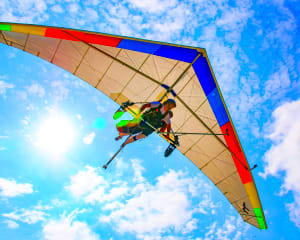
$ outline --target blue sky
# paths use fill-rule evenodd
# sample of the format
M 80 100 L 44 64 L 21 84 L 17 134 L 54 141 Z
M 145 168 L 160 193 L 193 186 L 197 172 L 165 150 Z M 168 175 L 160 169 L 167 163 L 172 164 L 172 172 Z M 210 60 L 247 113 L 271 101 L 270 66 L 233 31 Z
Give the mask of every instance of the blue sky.
M 259 164 L 253 173 L 266 217 L 268 229 L 261 231 L 245 223 L 224 197 L 194 165 L 177 151 L 168 158 L 163 158 L 163 151 L 168 145 L 155 135 L 127 147 L 105 172 L 100 168 L 118 148 L 120 143 L 113 141 L 117 133 L 112 116 L 117 107 L 110 99 L 81 80 L 47 62 L 15 49 L 0 45 L 0 231 L 0 239 L 45 239 L 49 240 L 66 239 L 166 239 L 170 240 L 185 239 L 205 240 L 212 239 L 297 239 L 300 234 L 300 161 L 300 93 L 300 62 L 299 21 L 300 5 L 296 0 L 257 1 L 201 0 L 182 1 L 176 0 L 139 0 L 110 1 L 88 0 L 84 1 L 24 0 L 2 0 L 0 6 L 0 21 L 39 24 L 88 30 L 195 46 L 206 48 L 210 61 L 243 146 L 250 165 Z M 97 119 L 105 122 L 105 126 L 100 129 L 92 125 Z

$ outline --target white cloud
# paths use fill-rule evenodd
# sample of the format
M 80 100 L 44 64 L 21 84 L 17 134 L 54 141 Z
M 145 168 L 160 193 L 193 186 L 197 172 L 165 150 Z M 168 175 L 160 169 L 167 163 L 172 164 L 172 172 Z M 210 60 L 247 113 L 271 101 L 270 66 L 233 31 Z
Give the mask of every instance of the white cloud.
M 0 81 L 0 95 L 3 95 L 5 98 L 5 96 L 7 89 L 10 89 L 15 87 L 13 84 L 7 83 L 1 80 Z
M 0 178 L 0 187 L 1 193 L 0 191 L 0 196 L 5 197 L 14 197 L 26 194 L 29 194 L 33 192 L 32 185 L 33 184 L 26 183 L 22 184 L 20 183 L 16 183 L 16 181 L 14 180 L 9 180 L 2 178 Z
M 30 117 L 29 116 L 25 116 L 24 119 L 21 120 L 22 124 L 27 125 L 30 123 Z
M 294 202 L 289 204 L 286 204 L 286 206 L 289 212 L 289 216 L 291 220 L 295 223 L 298 228 L 300 228 L 300 192 L 299 194 L 298 192 L 294 194 Z
M 205 235 L 205 239 L 208 240 L 210 239 L 208 237 L 215 233 L 216 231 L 217 222 L 213 222 L 208 228 L 207 226 L 207 231 Z
M 84 3 L 87 5 L 97 6 L 101 1 L 102 0 L 86 0 Z
M 6 22 L 39 23 L 44 21 L 48 19 L 49 17 L 47 13 L 46 14 L 47 7 L 47 3 L 43 0 L 25 0 L 27 1 L 21 0 L 17 0 L 13 1 L 9 0 L 3 0 L 1 1 L 0 10 L 0 21 Z
M 165 12 L 165 16 L 161 16 L 154 19 L 151 18 L 147 19 L 147 25 L 144 26 L 149 29 L 146 34 L 145 37 L 149 39 L 153 39 L 161 41 L 169 41 L 178 42 L 182 44 L 182 41 L 177 40 L 182 33 L 187 27 L 188 20 L 190 19 L 191 12 L 188 6 L 180 4 L 174 8 L 170 9 L 169 11 Z
M 98 110 L 100 113 L 104 113 L 108 110 L 106 108 L 100 105 L 97 105 L 96 110 L 97 108 L 97 112 Z
M 49 205 L 43 205 L 39 202 L 35 207 L 34 205 L 34 209 L 37 210 L 43 211 L 52 209 L 53 207 Z
M 114 161 L 116 162 L 115 165 L 116 169 L 118 170 L 117 174 L 118 176 L 122 176 L 123 173 L 130 168 L 130 164 L 121 157 L 116 157 Z M 116 153 L 114 152 L 110 152 L 109 155 L 109 157 L 111 157 Z
M 23 101 L 27 100 L 27 96 L 28 98 L 26 91 L 18 91 L 17 89 L 16 94 L 16 98 L 22 100 Z
M 259 175 L 265 177 L 269 175 L 283 178 L 283 184 L 281 188 L 281 195 L 291 190 L 294 195 L 295 202 L 287 206 L 290 211 L 290 216 L 292 221 L 300 228 L 300 212 L 297 210 L 300 205 L 300 177 L 299 173 L 300 165 L 299 159 L 300 153 L 300 125 L 298 124 L 300 120 L 300 98 L 298 100 L 286 103 L 278 107 L 273 113 L 274 122 L 271 125 L 271 132 L 267 137 L 272 141 L 272 145 L 269 150 L 265 153 L 264 158 L 266 165 L 264 169 L 264 173 Z
M 3 151 L 7 149 L 4 147 L 0 147 L 0 151 Z
M 158 178 L 157 177 L 157 182 L 154 186 L 149 183 L 139 183 L 133 188 L 131 192 L 134 195 L 127 199 L 125 203 L 119 204 L 115 202 L 112 206 L 108 205 L 107 208 L 113 210 L 108 216 L 101 216 L 99 220 L 106 223 L 111 223 L 115 226 L 116 230 L 122 233 L 127 232 L 135 234 L 140 239 L 160 239 L 160 235 L 167 232 L 172 229 L 176 232 L 181 232 L 185 234 L 194 230 L 197 226 L 197 221 L 192 218 L 195 209 L 192 208 L 191 198 L 202 195 L 199 193 L 202 181 L 198 178 L 194 179 L 186 176 L 181 172 L 176 172 L 171 170 Z M 198 182 L 198 187 L 195 187 L 195 182 Z
M 251 130 L 252 134 L 257 137 L 260 137 L 262 134 L 260 130 L 260 126 L 259 121 L 260 121 L 261 109 L 260 107 L 264 101 L 264 97 L 258 92 L 260 80 L 256 74 L 251 71 L 248 76 L 240 78 L 240 86 L 241 84 L 239 95 L 238 97 L 232 97 L 231 100 L 230 109 L 232 113 L 233 119 L 239 119 L 238 123 L 242 126 L 247 126 L 247 128 L 241 128 L 240 133 L 241 135 L 248 134 L 241 131 L 247 131 Z M 251 82 L 251 84 L 248 83 Z
M 85 196 L 84 200 L 86 200 L 84 201 L 88 203 L 95 204 L 97 202 L 102 202 L 104 199 L 104 194 L 105 190 L 103 186 L 98 186 L 97 188 L 90 191 L 89 190 L 89 194 Z
M 149 5 L 148 1 L 137 1 L 131 0 L 128 7 L 128 3 L 124 1 L 116 5 L 109 2 L 104 3 L 107 8 L 101 8 L 99 14 L 103 16 L 107 21 L 98 23 L 100 31 L 106 31 L 110 28 L 109 32 L 116 33 L 123 35 L 130 35 L 136 37 L 140 37 L 158 40 L 163 40 L 170 41 L 171 38 L 180 39 L 180 32 L 184 30 L 189 25 L 191 16 L 193 15 L 191 7 L 187 4 L 175 1 L 159 1 L 159 5 L 155 3 L 158 1 L 152 1 Z M 136 8 L 140 9 L 144 12 L 136 11 Z
M 177 193 L 174 191 L 162 192 L 150 190 L 144 192 L 139 196 L 133 198 L 127 201 L 126 205 L 121 209 L 114 211 L 109 218 L 113 222 L 118 225 L 117 231 L 135 233 L 138 235 L 150 234 L 164 232 L 170 227 L 174 227 L 177 229 L 181 228 L 191 217 L 192 212 L 189 209 L 189 203 L 187 198 L 184 193 Z
M 125 196 L 129 190 L 126 183 L 120 183 L 117 187 L 113 187 L 109 188 L 109 185 L 107 181 L 105 181 L 103 177 L 98 175 L 95 168 L 90 167 L 86 165 L 86 170 L 77 172 L 78 173 L 71 177 L 71 181 L 70 185 L 65 187 L 69 191 L 73 194 L 72 195 L 78 198 L 81 197 L 87 203 L 93 204 L 112 201 L 121 197 Z
M 12 59 L 16 57 L 16 53 L 12 51 L 8 53 L 8 59 Z
M 161 145 L 156 145 L 156 149 L 155 147 L 154 152 L 155 154 L 159 154 L 163 153 L 164 148 L 163 150 L 164 147 Z
M 217 19 L 216 23 L 224 32 L 225 30 L 225 39 L 230 42 L 237 43 L 239 42 L 241 38 L 241 34 L 244 28 L 248 21 L 251 17 L 254 11 L 250 11 L 249 6 L 240 6 L 236 8 L 229 8 L 223 11 L 221 17 Z
M 287 66 L 286 66 L 281 63 L 279 67 L 279 70 L 272 74 L 265 84 L 265 93 L 264 98 L 267 99 L 271 97 L 272 96 L 273 98 L 277 98 L 281 97 L 290 86 L 291 82 Z
M 7 220 L 3 221 L 3 222 L 8 225 L 6 226 L 11 229 L 15 229 L 19 227 L 19 226 L 20 225 L 15 222 L 11 220 Z
M 45 212 L 33 209 L 22 209 L 20 210 L 15 212 L 4 214 L 1 215 L 3 216 L 16 221 L 20 221 L 29 224 L 34 224 L 40 221 L 45 221 L 45 217 L 48 215 Z
M 131 161 L 133 168 L 134 172 L 134 176 L 133 181 L 138 183 L 142 183 L 141 182 L 145 181 L 144 176 L 143 178 L 142 174 L 145 170 L 145 169 L 141 164 L 141 160 L 137 159 L 132 159 Z
M 104 207 L 103 209 L 106 210 L 112 210 L 116 209 L 121 208 L 125 205 L 119 202 L 115 201 L 116 202 L 107 203 Z
M 211 214 L 209 215 L 213 215 L 217 212 L 214 211 L 219 207 L 219 205 L 212 202 L 211 197 L 209 194 L 203 194 L 201 198 L 201 200 L 198 205 L 195 211 L 203 214 L 206 215 Z
M 80 9 L 80 7 L 77 3 L 73 3 L 68 6 L 69 7 L 68 10 L 69 10 L 71 14 L 77 13 Z
M 107 184 L 103 177 L 98 175 L 96 172 L 96 169 L 89 166 L 86 166 L 86 170 L 84 171 L 80 171 L 75 175 L 71 177 L 71 181 L 70 185 L 66 186 L 65 188 L 69 191 L 76 197 L 81 197 L 89 193 L 90 193 L 98 187 Z
M 55 101 L 60 101 L 65 99 L 67 98 L 69 93 L 69 89 L 66 86 L 66 82 L 61 81 L 57 80 L 56 80 L 52 82 L 51 81 L 51 86 L 53 90 L 52 89 L 51 95 L 57 100 Z
M 136 7 L 141 9 L 145 11 L 148 11 L 152 13 L 156 13 L 164 11 L 168 9 L 177 5 L 178 4 L 177 0 L 129 0 L 129 1 L 133 7 Z
M 53 12 L 58 13 L 63 13 L 64 11 L 61 5 L 57 4 L 53 6 L 52 5 L 51 9 Z
M 280 12 L 279 14 L 277 13 L 271 12 L 272 18 L 273 19 L 265 29 L 262 29 L 265 31 L 264 34 L 265 35 L 263 45 L 264 48 L 277 48 L 281 52 L 285 52 L 289 49 L 291 49 L 294 44 L 293 35 L 294 35 L 294 31 L 297 27 L 297 21 L 295 17 L 292 13 L 288 8 L 281 7 L 279 8 Z
M 107 193 L 105 193 L 105 189 L 102 187 L 101 186 L 99 187 L 84 198 L 87 203 L 91 203 L 93 204 L 97 202 L 100 202 L 111 201 L 115 199 L 117 199 L 121 197 L 124 197 L 125 195 L 129 190 L 129 188 L 125 185 L 123 185 L 123 186 L 111 188 L 111 190 Z
M 51 204 L 56 207 L 58 208 L 63 206 L 67 204 L 68 203 L 64 200 L 59 199 L 55 198 L 56 199 L 51 200 Z
M 97 11 L 95 11 L 95 10 L 91 8 L 87 8 L 86 11 L 85 17 L 86 15 L 86 20 L 89 22 L 93 22 L 98 21 L 99 17 Z
M 12 220 L 18 221 L 29 224 L 35 224 L 39 222 L 44 222 L 49 215 L 46 211 L 53 209 L 53 206 L 47 205 L 42 205 L 40 201 L 38 204 L 32 207 L 26 209 L 24 208 L 16 210 L 14 212 L 2 214 L 4 217 L 8 218 L 7 222 L 13 222 Z M 16 224 L 12 223 L 11 223 L 13 227 Z
M 84 222 L 78 221 L 74 221 L 74 219 L 78 213 L 78 212 L 74 211 L 69 215 L 67 216 L 66 217 L 64 213 L 58 220 L 51 220 L 47 222 L 43 228 L 43 235 L 45 240 L 58 240 L 62 239 L 62 235 L 64 240 L 77 240 L 81 239 L 88 240 L 98 240 L 100 239 L 99 235 L 98 235 L 92 231 L 90 227 Z
M 249 225 L 245 224 L 240 216 L 235 217 L 233 216 L 227 216 L 225 222 L 222 226 L 218 227 L 217 222 L 212 223 L 207 229 L 207 234 L 206 232 L 204 240 L 216 240 L 214 239 L 223 240 L 238 240 L 245 239 L 245 238 L 250 227 Z
M 104 223 L 113 225 L 116 230 L 122 233 L 128 232 L 134 234 L 140 239 L 162 239 L 161 234 L 166 233 L 171 230 L 175 230 L 176 233 L 187 234 L 195 230 L 198 226 L 197 220 L 192 215 L 200 212 L 200 206 L 191 204 L 193 199 L 199 202 L 201 198 L 205 197 L 206 202 L 201 204 L 202 211 L 209 212 L 205 207 L 210 208 L 217 208 L 210 203 L 210 192 L 211 188 L 198 177 L 189 177 L 184 173 L 180 171 L 176 172 L 172 170 L 158 177 L 156 184 L 152 184 L 146 181 L 143 175 L 144 169 L 139 159 L 131 159 L 132 168 L 130 181 L 126 182 L 116 181 L 108 182 L 98 175 L 95 168 L 89 167 L 72 176 L 70 185 L 65 187 L 76 197 L 80 197 L 83 201 L 94 205 L 99 203 L 103 210 L 108 212 L 108 214 L 100 216 L 99 220 Z
M 198 220 L 194 218 L 191 219 L 191 220 L 187 222 L 185 226 L 184 225 L 182 233 L 185 234 L 189 233 L 198 228 L 198 225 L 197 227 Z
M 93 132 L 87 135 L 87 136 L 83 138 L 83 142 L 86 144 L 92 144 L 93 141 L 96 135 L 95 132 Z
M 36 95 L 40 97 L 41 98 L 45 95 L 45 91 L 43 87 L 39 84 L 35 83 L 35 84 L 30 85 L 32 86 L 26 87 L 26 88 L 29 95 Z

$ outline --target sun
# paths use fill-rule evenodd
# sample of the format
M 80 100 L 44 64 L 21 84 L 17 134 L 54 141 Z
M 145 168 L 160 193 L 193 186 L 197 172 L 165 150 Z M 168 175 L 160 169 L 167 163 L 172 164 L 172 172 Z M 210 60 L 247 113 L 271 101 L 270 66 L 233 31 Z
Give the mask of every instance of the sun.
M 62 114 L 56 113 L 51 113 L 47 118 L 43 120 L 38 128 L 36 136 L 36 140 L 35 144 L 39 149 L 48 153 L 52 155 L 61 155 L 69 150 L 74 140 L 75 132 L 71 122 L 68 117 Z

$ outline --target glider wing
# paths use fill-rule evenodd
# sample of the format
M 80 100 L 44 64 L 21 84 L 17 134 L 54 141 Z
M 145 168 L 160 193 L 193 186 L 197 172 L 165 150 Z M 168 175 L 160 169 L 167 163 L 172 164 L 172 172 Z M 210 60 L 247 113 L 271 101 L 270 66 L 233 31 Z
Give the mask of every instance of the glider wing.
M 210 64 L 205 49 L 158 42 L 71 29 L 23 24 L 0 23 L 0 42 L 27 52 L 39 57 L 62 68 L 87 82 L 119 104 L 128 100 L 132 102 L 141 102 L 157 100 L 164 96 L 166 92 L 165 86 L 171 86 L 178 106 L 173 110 L 172 127 L 177 132 L 207 132 L 219 134 L 229 132 L 229 136 L 215 136 L 185 135 L 180 137 L 180 145 L 178 149 L 202 171 L 219 189 L 238 212 L 245 221 L 261 229 L 266 229 L 266 222 L 255 184 L 244 153 Z

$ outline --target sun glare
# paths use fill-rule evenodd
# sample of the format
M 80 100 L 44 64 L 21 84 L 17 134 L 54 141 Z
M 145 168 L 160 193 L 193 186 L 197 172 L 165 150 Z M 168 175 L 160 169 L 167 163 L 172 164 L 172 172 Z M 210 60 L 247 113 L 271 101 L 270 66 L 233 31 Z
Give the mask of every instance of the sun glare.
M 37 132 L 36 145 L 38 148 L 52 155 L 60 155 L 68 151 L 72 144 L 74 137 L 74 130 L 71 122 L 65 115 L 54 113 L 56 114 L 51 114 L 48 118 L 43 121 L 39 127 Z

